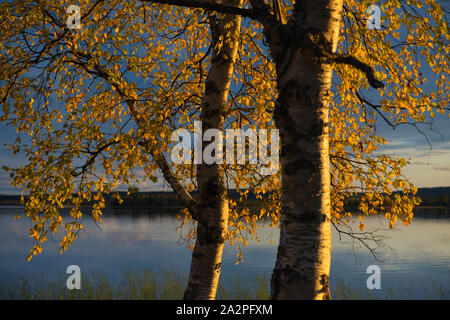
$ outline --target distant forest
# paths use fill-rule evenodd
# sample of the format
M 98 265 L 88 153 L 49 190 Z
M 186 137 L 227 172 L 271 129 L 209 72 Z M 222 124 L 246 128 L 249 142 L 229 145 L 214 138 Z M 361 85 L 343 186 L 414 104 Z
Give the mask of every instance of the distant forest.
M 418 196 L 422 199 L 421 206 L 435 206 L 450 207 L 450 187 L 437 187 L 435 188 L 422 188 L 418 189 Z
M 106 206 L 111 208 L 128 207 L 159 207 L 174 208 L 181 207 L 181 204 L 173 192 L 138 192 L 127 195 L 127 192 L 119 192 L 120 196 L 125 201 L 120 205 L 117 200 L 111 197 L 111 195 L 104 195 L 108 205 Z M 418 195 L 422 201 L 420 206 L 445 207 L 450 207 L 450 187 L 437 187 L 433 188 L 418 188 Z M 20 195 L 0 195 L 0 205 L 20 205 Z M 238 198 L 238 193 L 234 190 L 229 190 L 231 198 Z M 256 203 L 255 196 L 249 195 L 248 200 Z M 348 204 L 352 207 L 352 203 Z

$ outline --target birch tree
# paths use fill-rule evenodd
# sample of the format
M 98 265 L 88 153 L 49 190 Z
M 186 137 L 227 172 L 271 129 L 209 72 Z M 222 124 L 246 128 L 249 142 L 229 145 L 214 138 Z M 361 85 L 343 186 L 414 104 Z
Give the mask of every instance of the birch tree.
M 225 239 L 241 247 L 255 234 L 259 221 L 281 226 L 279 248 L 271 285 L 273 299 L 329 299 L 329 276 L 331 245 L 331 225 L 344 226 L 351 214 L 344 206 L 345 200 L 359 193 L 360 231 L 364 230 L 363 216 L 383 212 L 391 227 L 400 219 L 405 225 L 411 222 L 413 206 L 417 204 L 414 187 L 402 173 L 406 160 L 378 153 L 377 149 L 387 141 L 376 131 L 377 121 L 383 121 L 392 127 L 430 122 L 435 114 L 448 111 L 448 29 L 441 7 L 434 2 L 402 1 L 381 2 L 381 29 L 367 29 L 367 11 L 371 1 L 305 1 L 268 4 L 261 0 L 245 2 L 205 2 L 193 0 L 151 0 L 81 3 L 83 31 L 70 32 L 59 22 L 64 20 L 68 3 L 45 5 L 41 2 L 23 2 L 19 5 L 2 4 L 1 67 L 6 70 L 1 79 L 0 95 L 3 108 L 2 119 L 30 138 L 19 136 L 10 148 L 15 152 L 25 151 L 29 164 L 11 171 L 12 183 L 30 193 L 24 212 L 35 223 L 29 233 L 36 241 L 29 257 L 40 252 L 47 235 L 62 226 L 59 208 L 71 201 L 73 222 L 64 224 L 66 235 L 61 242 L 61 251 L 68 247 L 82 227 L 80 205 L 84 199 L 94 199 L 93 217 L 99 220 L 104 201 L 102 194 L 112 192 L 120 185 L 137 183 L 134 168 L 145 167 L 146 178 L 154 179 L 158 167 L 186 207 L 184 221 L 199 221 L 190 236 L 196 241 L 186 298 L 214 298 L 219 273 L 221 253 Z M 208 128 L 279 128 L 281 138 L 281 170 L 279 175 L 260 176 L 255 164 L 174 165 L 163 158 L 169 150 L 169 132 L 181 127 L 193 131 L 194 119 L 202 119 Z M 251 190 L 263 205 L 257 214 L 242 204 Z M 421 70 L 421 61 L 426 61 L 436 85 L 428 86 Z M 234 186 L 241 192 L 241 200 L 226 199 L 226 187 Z M 366 97 L 369 90 L 378 91 L 377 102 Z M 65 103 L 62 109 L 49 101 L 54 97 Z M 189 192 L 196 188 L 200 191 L 197 200 Z M 29 70 L 42 70 L 38 76 Z
M 23 144 L 20 135 L 12 146 L 15 153 L 24 150 L 29 156 L 29 165 L 12 170 L 13 185 L 23 186 L 25 192 L 30 192 L 24 212 L 35 223 L 29 232 L 36 242 L 27 259 L 40 253 L 49 233 L 56 233 L 63 220 L 58 210 L 72 204 L 70 214 L 75 220 L 64 225 L 66 233 L 60 244 L 61 254 L 75 240 L 83 225 L 78 221 L 83 215 L 81 206 L 84 200 L 95 202 L 92 212 L 95 221 L 101 222 L 101 214 L 105 204 L 103 195 L 109 193 L 121 183 L 133 187 L 133 183 L 139 183 L 134 172 L 135 167 L 145 167 L 146 178 L 155 181 L 155 171 L 159 169 L 168 183 L 198 223 L 199 234 L 193 255 L 190 279 L 185 295 L 185 299 L 214 299 L 220 272 L 222 251 L 228 228 L 228 200 L 223 179 L 223 168 L 218 164 L 198 166 L 197 173 L 199 196 L 194 198 L 174 171 L 164 152 L 170 141 L 164 140 L 174 128 L 170 122 L 176 117 L 180 117 L 182 123 L 199 111 L 204 132 L 210 127 L 222 128 L 236 52 L 240 22 L 240 16 L 185 15 L 174 9 L 168 12 L 153 10 L 148 13 L 135 2 L 123 2 L 108 3 L 98 1 L 92 4 L 86 2 L 85 13 L 79 16 L 80 32 L 71 32 L 70 23 L 64 20 L 67 3 L 19 3 L 3 5 L 4 48 L 3 63 L 8 72 L 3 79 L 3 119 L 29 135 L 32 139 Z M 150 87 L 138 88 L 135 77 L 151 82 Z M 17 105 L 34 94 L 39 100 L 30 99 L 25 110 Z M 53 94 L 66 105 L 61 108 L 52 100 Z M 178 65 L 182 50 L 189 58 Z M 12 100 L 14 110 L 10 115 L 8 104 Z M 6 23 L 7 13 L 16 18 Z M 150 26 L 145 25 L 146 18 L 153 21 Z M 132 49 L 127 48 L 128 40 L 132 43 Z M 206 26 L 210 25 L 210 41 Z M 96 173 L 99 164 L 103 171 Z M 240 2 L 229 2 L 237 7 Z M 44 71 L 33 74 L 42 67 Z M 204 70 L 209 63 L 209 72 Z M 134 35 L 129 39 L 125 35 Z

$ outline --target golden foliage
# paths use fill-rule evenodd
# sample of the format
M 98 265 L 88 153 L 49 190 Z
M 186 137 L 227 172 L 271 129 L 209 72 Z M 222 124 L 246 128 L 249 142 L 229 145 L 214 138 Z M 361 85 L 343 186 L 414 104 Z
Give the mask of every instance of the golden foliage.
M 193 124 L 199 117 L 205 80 L 211 60 L 208 15 L 204 11 L 163 5 L 144 5 L 138 0 L 98 2 L 79 0 L 82 15 L 87 12 L 80 30 L 68 30 L 65 26 L 69 1 L 27 1 L 2 2 L 0 6 L 0 100 L 3 110 L 0 120 L 17 129 L 17 137 L 10 147 L 13 153 L 25 153 L 28 164 L 11 170 L 11 184 L 30 194 L 25 204 L 25 215 L 34 223 L 29 235 L 36 242 L 28 258 L 40 253 L 48 235 L 63 227 L 65 234 L 60 243 L 61 253 L 68 248 L 82 228 L 83 202 L 93 201 L 92 216 L 99 223 L 105 203 L 104 194 L 112 193 L 121 185 L 135 186 L 144 180 L 155 181 L 158 166 L 148 152 L 148 143 L 156 154 L 168 154 L 171 132 L 179 127 L 193 131 Z M 438 113 L 445 113 L 448 102 L 448 33 L 442 10 L 435 1 L 383 1 L 382 30 L 366 30 L 365 9 L 373 2 L 346 0 L 338 51 L 351 54 L 376 68 L 376 76 L 387 84 L 380 93 L 379 102 L 372 106 L 362 100 L 369 86 L 363 75 L 346 65 L 336 65 L 333 93 L 330 98 L 332 185 L 332 217 L 335 222 L 346 223 L 342 218 L 352 215 L 343 205 L 358 194 L 360 215 L 369 215 L 383 212 L 392 227 L 399 218 L 406 224 L 411 222 L 413 207 L 418 204 L 415 187 L 401 174 L 407 160 L 378 153 L 378 149 L 387 142 L 376 130 L 377 122 L 385 121 L 393 126 L 424 121 Z M 275 67 L 264 45 L 262 28 L 257 22 L 244 19 L 241 35 L 240 42 L 229 103 L 226 128 L 275 128 L 272 116 L 277 95 Z M 277 225 L 280 211 L 280 176 L 259 176 L 257 165 L 228 165 L 226 175 L 228 185 L 239 190 L 242 198 L 230 202 L 229 242 L 241 248 L 255 237 L 259 222 Z M 194 165 L 174 165 L 176 175 L 192 190 L 196 184 Z M 429 87 L 421 70 L 425 60 L 436 84 Z M 255 194 L 259 204 L 257 208 L 248 206 L 246 200 L 250 190 Z M 69 208 L 72 222 L 63 224 L 61 214 L 62 208 Z M 186 209 L 179 216 L 186 226 L 193 222 Z M 287 18 L 292 2 L 281 8 Z M 188 228 L 190 242 L 195 238 L 194 228 Z M 135 110 L 131 110 L 127 101 L 133 101 Z M 220 38 L 219 47 L 228 40 Z M 238 261 L 243 259 L 239 251 Z

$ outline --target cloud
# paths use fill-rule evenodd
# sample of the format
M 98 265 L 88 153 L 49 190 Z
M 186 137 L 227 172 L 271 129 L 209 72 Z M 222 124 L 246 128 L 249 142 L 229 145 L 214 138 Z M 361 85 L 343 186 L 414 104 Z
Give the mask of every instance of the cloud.
M 446 165 L 448 166 L 444 166 L 434 167 L 435 170 L 444 171 L 450 171 L 450 165 Z
M 411 165 L 423 166 L 427 166 L 431 164 L 430 162 L 426 161 L 415 161 L 411 162 Z

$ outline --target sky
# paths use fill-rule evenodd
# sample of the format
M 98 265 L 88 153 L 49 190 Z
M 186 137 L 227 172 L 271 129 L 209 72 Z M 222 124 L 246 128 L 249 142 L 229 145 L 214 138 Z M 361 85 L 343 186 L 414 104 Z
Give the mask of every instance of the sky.
M 410 163 L 403 172 L 414 183 L 416 187 L 427 187 L 450 186 L 450 119 L 447 113 L 446 115 L 437 117 L 435 120 L 432 128 L 426 125 L 420 126 L 422 133 L 412 126 L 406 126 L 398 127 L 394 130 L 386 125 L 385 126 L 379 125 L 380 131 L 389 142 L 379 150 L 384 153 L 392 155 L 397 155 L 406 159 L 410 159 Z
M 432 126 L 426 125 L 419 125 L 419 130 L 409 125 L 398 126 L 395 130 L 379 121 L 377 121 L 377 127 L 382 135 L 388 140 L 387 145 L 382 147 L 380 151 L 387 154 L 394 155 L 410 160 L 410 165 L 407 166 L 403 173 L 414 183 L 416 187 L 429 187 L 450 186 L 450 119 L 448 113 L 444 115 L 438 115 L 433 120 Z M 424 87 L 425 93 L 427 86 L 433 86 L 436 78 L 424 61 L 421 69 L 427 81 Z M 450 7 L 450 0 L 441 0 L 437 2 L 446 10 L 445 16 L 448 22 Z
M 395 130 L 379 121 L 377 129 L 388 141 L 387 145 L 381 148 L 380 152 L 405 158 L 410 160 L 410 165 L 405 169 L 404 173 L 416 187 L 427 187 L 450 186 L 450 119 L 447 113 L 446 115 L 438 115 L 435 119 L 432 127 L 425 125 L 420 126 L 421 133 L 414 127 L 405 125 L 397 127 Z M 16 136 L 15 129 L 7 126 L 0 122 L 0 194 L 19 194 L 20 190 L 12 188 L 9 181 L 9 174 L 2 171 L 1 166 L 16 167 L 25 164 L 25 157 L 21 154 L 14 156 L 12 154 L 4 144 L 13 142 Z M 169 188 L 160 177 L 156 184 L 149 182 L 139 186 L 141 191 L 161 190 L 163 189 L 168 190 Z M 450 1 L 440 1 L 444 8 L 450 9 Z
M 418 187 L 427 187 L 450 186 L 450 118 L 446 115 L 437 117 L 434 122 L 433 129 L 426 125 L 420 127 L 422 134 L 416 128 L 409 126 L 402 126 L 398 127 L 394 130 L 390 127 L 381 123 L 378 124 L 378 130 L 388 141 L 387 145 L 380 149 L 380 152 L 409 159 L 411 163 L 406 168 L 404 174 Z M 15 129 L 0 123 L 0 167 L 3 166 L 15 167 L 25 163 L 25 159 L 23 155 L 13 155 L 4 144 L 12 141 L 15 137 Z M 20 190 L 11 188 L 9 181 L 9 175 L 4 172 L 0 172 L 0 194 L 18 194 Z M 156 184 L 147 182 L 140 186 L 140 191 L 161 190 L 167 190 L 170 188 L 159 178 Z

